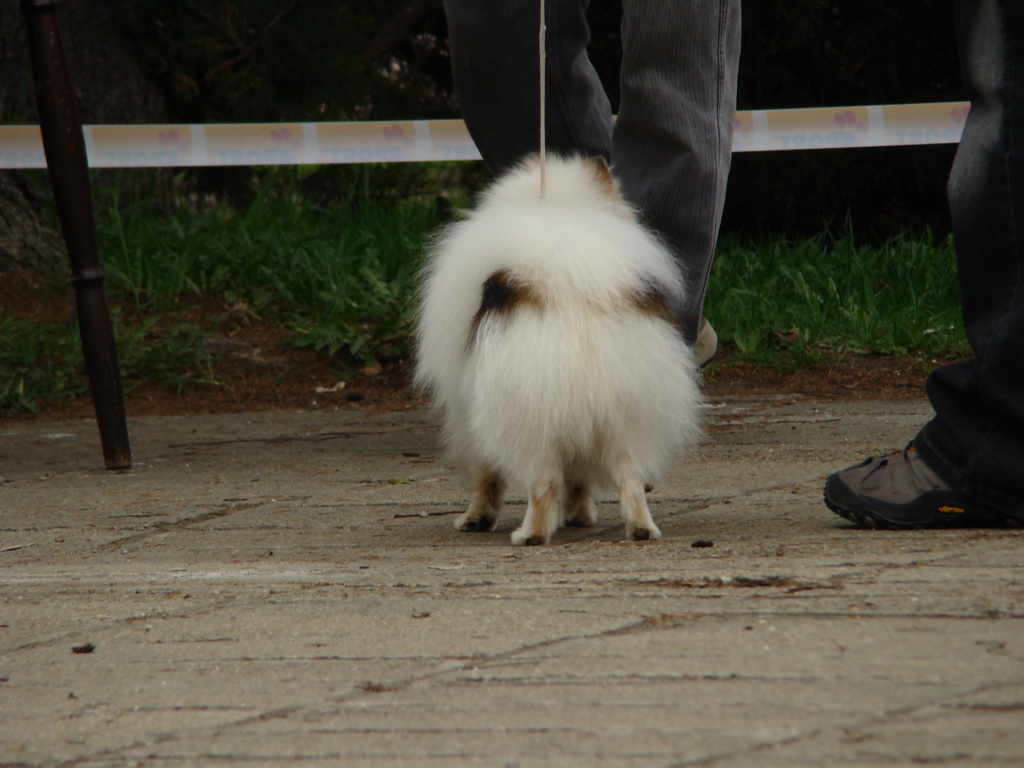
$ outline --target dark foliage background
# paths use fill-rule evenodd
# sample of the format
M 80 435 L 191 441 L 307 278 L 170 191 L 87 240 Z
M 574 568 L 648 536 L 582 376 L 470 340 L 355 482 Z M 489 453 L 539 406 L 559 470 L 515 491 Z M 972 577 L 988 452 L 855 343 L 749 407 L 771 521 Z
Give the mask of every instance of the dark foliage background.
M 876 0 L 767 0 L 743 3 L 743 35 L 738 102 L 740 110 L 944 101 L 964 99 L 954 36 L 952 0 L 920 0 L 910 3 L 889 3 Z M 820 232 L 824 226 L 842 230 L 849 217 L 858 234 L 882 240 L 904 230 L 948 232 L 945 184 L 956 146 L 745 153 L 734 155 L 723 231 L 765 232 L 804 236 Z M 614 102 L 617 97 L 615 75 L 619 54 L 618 16 L 621 4 L 595 1 L 590 7 L 594 33 L 592 55 Z
M 426 118 L 458 115 L 448 65 L 445 16 L 439 0 L 360 0 L 326 3 L 319 0 L 127 0 L 114 4 L 99 0 L 64 0 L 60 7 L 62 25 L 85 122 L 185 122 Z M 745 3 L 739 99 L 741 109 L 846 105 L 955 100 L 963 96 L 953 37 L 952 0 L 892 3 L 887 0 L 763 0 Z M 901 231 L 948 230 L 944 184 L 955 147 L 944 146 L 913 149 L 844 150 L 738 154 L 734 159 L 724 230 L 801 236 L 845 227 L 848 216 L 858 234 L 884 238 Z M 35 122 L 21 19 L 15 2 L 0 4 L 0 121 Z M 589 10 L 593 36 L 591 54 L 614 103 L 617 97 L 620 0 L 592 0 Z M 207 190 L 244 195 L 252 183 L 253 171 L 188 171 L 183 177 Z M 357 178 L 355 169 L 335 166 L 307 177 L 310 194 L 331 195 Z M 382 191 L 390 184 L 401 194 L 432 194 L 417 187 L 425 178 L 412 167 L 381 171 Z M 166 195 L 172 176 L 155 174 L 139 183 Z M 34 200 L 20 202 L 19 216 L 28 217 L 41 206 Z M 470 186 L 485 178 L 479 167 L 465 167 Z M 0 171 L 5 189 L 29 188 Z
M 948 101 L 964 98 L 954 35 L 952 0 L 921 0 L 909 3 L 889 3 L 872 0 L 790 0 L 786 2 L 746 3 L 738 108 L 750 109 Z M 940 234 L 949 230 L 945 186 L 955 147 L 947 146 L 737 154 L 734 159 L 725 229 L 746 228 L 809 234 L 825 223 L 841 228 L 848 213 L 858 231 L 884 238 L 903 230 L 919 231 L 928 226 Z

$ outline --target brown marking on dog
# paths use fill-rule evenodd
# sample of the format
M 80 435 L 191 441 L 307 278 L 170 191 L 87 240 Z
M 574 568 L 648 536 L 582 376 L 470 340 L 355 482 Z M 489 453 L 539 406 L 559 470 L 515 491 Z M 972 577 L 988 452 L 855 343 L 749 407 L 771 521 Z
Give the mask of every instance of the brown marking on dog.
M 668 297 L 654 285 L 648 284 L 643 289 L 633 292 L 629 297 L 630 304 L 641 314 L 647 314 L 665 321 L 674 326 L 678 327 L 678 323 L 670 308 Z
M 487 315 L 492 314 L 508 316 L 520 306 L 542 307 L 541 297 L 530 284 L 516 280 L 508 270 L 501 270 L 492 274 L 483 284 L 480 306 L 472 321 L 469 337 L 469 345 L 472 346 L 475 341 L 480 324 Z
M 592 170 L 594 178 L 600 189 L 616 199 L 620 199 L 616 183 L 608 165 L 602 157 L 598 156 L 586 158 L 586 162 Z

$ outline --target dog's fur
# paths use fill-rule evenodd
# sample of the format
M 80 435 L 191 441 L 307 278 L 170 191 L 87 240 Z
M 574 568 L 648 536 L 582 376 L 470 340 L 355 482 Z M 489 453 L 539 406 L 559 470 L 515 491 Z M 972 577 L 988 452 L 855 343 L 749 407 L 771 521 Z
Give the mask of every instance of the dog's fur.
M 680 302 L 684 283 L 672 258 L 660 241 L 640 224 L 601 160 L 548 158 L 545 196 L 539 197 L 539 161 L 531 159 L 502 177 L 485 193 L 475 213 L 444 230 L 431 253 L 422 279 L 416 382 L 431 393 L 444 418 L 444 438 L 453 459 L 472 473 L 474 488 L 468 510 L 455 521 L 458 530 L 481 531 L 493 529 L 507 481 L 522 485 L 528 493 L 527 515 L 512 535 L 513 544 L 546 544 L 560 524 L 591 525 L 597 517 L 591 491 L 603 487 L 617 491 L 628 538 L 641 540 L 661 537 L 646 503 L 645 486 L 659 478 L 675 454 L 698 441 L 700 396 L 693 357 L 669 311 Z

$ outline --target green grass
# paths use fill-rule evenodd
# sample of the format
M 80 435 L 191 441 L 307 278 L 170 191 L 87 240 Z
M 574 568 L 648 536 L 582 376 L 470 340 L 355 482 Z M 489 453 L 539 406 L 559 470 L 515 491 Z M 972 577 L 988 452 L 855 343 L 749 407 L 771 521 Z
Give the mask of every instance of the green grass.
M 54 401 L 74 396 L 85 391 L 85 383 L 79 372 L 81 355 L 76 329 L 53 323 L 41 324 L 0 315 L 0 416 L 14 413 L 34 411 L 41 402 Z
M 100 199 L 96 207 L 100 251 L 115 319 L 122 368 L 129 386 L 144 381 L 176 385 L 216 381 L 215 363 L 203 350 L 204 330 L 185 320 L 189 306 L 210 299 L 293 330 L 292 342 L 338 356 L 339 366 L 404 360 L 409 355 L 414 281 L 423 248 L 445 213 L 435 197 L 381 194 L 370 169 L 363 172 L 331 203 L 316 203 L 302 188 L 302 168 L 261 174 L 260 192 L 243 207 L 220 202 L 184 205 L 172 215 L 161 215 L 151 198 L 130 204 Z M 863 245 L 849 228 L 840 237 L 825 234 L 807 241 L 723 239 L 710 280 L 705 311 L 724 342 L 733 344 L 741 358 L 776 367 L 794 367 L 833 353 L 956 355 L 967 351 L 960 324 L 953 252 L 950 242 L 905 236 L 875 248 Z M 76 328 L 8 317 L 0 309 L 0 415 L 28 410 L 84 391 Z
M 902 236 L 875 248 L 859 243 L 849 228 L 841 237 L 826 234 L 801 242 L 778 240 L 755 242 L 726 238 L 720 243 L 707 292 L 705 311 L 723 340 L 733 343 L 741 357 L 777 367 L 817 359 L 823 352 L 940 355 L 966 355 L 968 348 L 961 322 L 954 251 L 950 238 L 937 242 L 929 235 L 918 238 Z
M 200 211 L 186 209 L 167 219 L 156 216 L 149 200 L 119 213 L 116 206 L 108 206 L 110 219 L 101 222 L 101 249 L 113 291 L 121 291 L 146 313 L 163 312 L 195 297 L 224 297 L 229 301 L 243 303 L 259 316 L 276 320 L 297 332 L 297 343 L 334 353 L 342 349 L 363 363 L 380 356 L 404 356 L 412 310 L 409 298 L 426 236 L 440 222 L 435 205 L 397 200 L 376 201 L 365 188 L 327 207 L 308 202 L 291 183 L 281 189 L 269 182 L 245 211 L 220 204 Z
M 43 404 L 68 399 L 88 391 L 77 325 L 11 318 L 0 313 L 0 416 L 35 411 Z M 189 382 L 213 382 L 210 357 L 203 351 L 201 331 L 184 323 L 157 329 L 161 317 L 148 318 L 129 324 L 124 321 L 120 308 L 115 307 L 112 313 L 121 371 L 130 388 L 144 381 L 180 388 Z

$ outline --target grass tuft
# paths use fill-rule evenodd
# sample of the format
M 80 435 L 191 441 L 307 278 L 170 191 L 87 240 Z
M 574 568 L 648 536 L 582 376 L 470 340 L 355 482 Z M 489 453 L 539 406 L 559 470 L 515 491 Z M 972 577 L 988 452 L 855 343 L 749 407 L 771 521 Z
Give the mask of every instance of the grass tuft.
M 803 242 L 772 240 L 761 242 L 726 238 L 720 243 L 706 298 L 705 311 L 723 340 L 733 343 L 742 358 L 768 365 L 781 366 L 815 360 L 821 352 L 941 355 L 965 355 L 969 349 L 962 329 L 953 244 L 950 238 L 936 243 L 930 234 L 917 238 L 903 235 L 875 248 L 860 244 L 849 229 L 839 237 L 827 233 Z
M 87 390 L 84 380 L 80 373 L 81 353 L 76 329 L 55 323 L 38 323 L 0 315 L 0 416 L 24 412 L 35 412 L 43 402 L 52 402 L 76 396 Z

